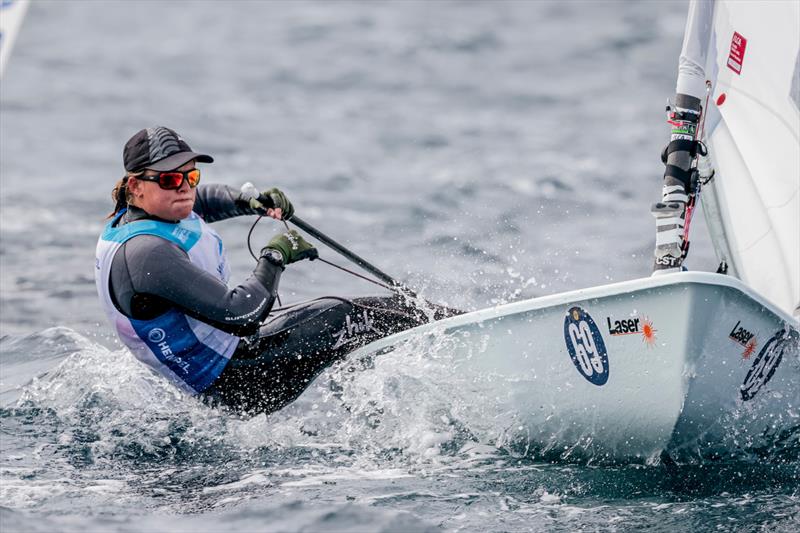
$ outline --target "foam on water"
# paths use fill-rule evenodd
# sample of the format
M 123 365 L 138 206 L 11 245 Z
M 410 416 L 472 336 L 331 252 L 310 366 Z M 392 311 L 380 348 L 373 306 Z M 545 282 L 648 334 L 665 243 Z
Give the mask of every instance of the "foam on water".
M 185 512 L 218 513 L 210 523 L 222 525 L 231 513 L 243 520 L 253 510 L 259 514 L 265 500 L 309 509 L 297 499 L 312 497 L 331 507 L 330 514 L 345 521 L 353 514 L 367 523 L 397 520 L 415 530 L 431 526 L 410 516 L 429 517 L 449 506 L 460 510 L 446 518 L 447 527 L 472 529 L 487 520 L 500 520 L 513 530 L 531 523 L 543 528 L 595 527 L 604 524 L 658 523 L 660 517 L 693 513 L 706 517 L 725 508 L 762 505 L 791 510 L 796 503 L 797 463 L 722 463 L 680 467 L 672 472 L 659 466 L 626 466 L 594 468 L 537 462 L 538 453 L 527 452 L 510 438 L 513 415 L 491 411 L 492 403 L 453 369 L 446 336 L 427 337 L 405 344 L 396 352 L 369 359 L 348 361 L 324 373 L 297 402 L 281 412 L 244 419 L 205 406 L 196 399 L 183 394 L 135 361 L 127 350 L 111 351 L 63 327 L 14 342 L 13 347 L 44 345 L 70 347 L 50 361 L 47 371 L 23 387 L 15 404 L 0 410 L 3 432 L 16 435 L 13 448 L 4 443 L 0 496 L 8 507 L 21 511 L 48 508 L 50 512 L 69 513 L 76 508 L 99 508 L 124 515 L 135 509 L 158 513 Z M 688 500 L 679 506 L 664 497 L 670 494 L 703 497 L 702 504 Z M 9 523 L 25 523 L 25 513 L 6 511 Z M 174 526 L 171 518 L 152 525 L 158 531 Z M 281 515 L 288 510 L 274 506 L 263 512 Z M 354 506 L 337 507 L 341 495 Z M 124 532 L 126 525 L 112 521 L 107 524 Z M 75 524 L 86 524 L 86 519 L 75 517 Z

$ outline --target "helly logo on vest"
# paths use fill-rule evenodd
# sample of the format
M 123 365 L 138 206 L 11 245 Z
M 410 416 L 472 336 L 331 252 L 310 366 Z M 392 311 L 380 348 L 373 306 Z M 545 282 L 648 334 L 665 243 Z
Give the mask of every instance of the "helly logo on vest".
M 172 230 L 172 235 L 176 237 L 181 243 L 186 243 L 191 236 L 191 232 L 190 232 L 185 229 L 180 227 L 181 226 L 177 226 Z
M 148 339 L 152 342 L 156 344 L 161 353 L 164 358 L 180 368 L 184 374 L 188 374 L 189 370 L 189 363 L 174 354 L 171 349 L 168 343 L 164 341 L 166 334 L 164 330 L 160 328 L 153 328 L 148 334 Z

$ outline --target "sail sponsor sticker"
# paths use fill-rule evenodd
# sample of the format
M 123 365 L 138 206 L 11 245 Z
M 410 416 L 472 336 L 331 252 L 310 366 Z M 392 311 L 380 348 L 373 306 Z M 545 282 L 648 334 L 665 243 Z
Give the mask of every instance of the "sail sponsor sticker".
M 727 62 L 727 66 L 738 75 L 741 75 L 745 54 L 747 39 L 737 32 L 734 32 L 731 43 L 729 56 Z
M 755 359 L 740 388 L 740 395 L 742 400 L 746 401 L 750 400 L 770 381 L 782 360 L 785 351 L 792 345 L 797 343 L 797 338 L 787 334 L 785 330 L 780 330 L 767 341 Z
M 604 385 L 608 380 L 610 370 L 607 350 L 600 330 L 590 315 L 580 307 L 574 306 L 567 311 L 564 322 L 564 335 L 566 346 L 573 364 L 581 375 L 592 384 L 600 386 Z
M 741 325 L 741 319 L 732 328 L 729 334 L 729 339 L 743 346 L 744 350 L 741 356 L 745 359 L 748 359 L 754 353 L 757 346 L 757 340 L 755 334 L 750 331 Z
M 621 319 L 616 319 L 611 316 L 606 316 L 606 323 L 610 336 L 616 336 L 639 335 L 644 343 L 648 346 L 653 346 L 655 343 L 657 331 L 649 318 L 640 316 L 631 318 Z

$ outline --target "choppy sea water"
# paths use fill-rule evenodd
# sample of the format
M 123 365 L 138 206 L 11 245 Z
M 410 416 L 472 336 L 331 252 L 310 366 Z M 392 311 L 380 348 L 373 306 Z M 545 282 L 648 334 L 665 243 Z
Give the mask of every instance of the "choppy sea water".
M 92 276 L 93 253 L 114 181 L 121 176 L 121 146 L 139 128 L 157 124 L 174 127 L 195 147 L 217 157 L 202 179 L 237 186 L 246 181 L 283 187 L 301 216 L 438 302 L 469 309 L 648 275 L 654 228 L 648 210 L 660 187 L 660 150 L 667 138 L 662 103 L 673 91 L 686 7 L 684 2 L 609 3 L 605 2 L 117 2 L 36 0 L 30 9 L 0 89 L 0 526 L 3 531 L 390 531 L 756 530 L 795 531 L 800 527 L 800 468 L 797 461 L 700 463 L 671 468 L 653 464 L 606 465 L 549 462 L 503 439 L 503 428 L 470 408 L 482 399 L 461 396 L 431 354 L 413 353 L 378 361 L 374 368 L 355 374 L 338 367 L 323 375 L 293 406 L 271 416 L 242 420 L 199 405 L 144 369 L 116 342 L 98 307 Z M 283 277 L 281 295 L 289 302 L 322 295 L 372 294 L 374 288 L 318 263 L 295 265 Z M 226 241 L 236 281 L 253 268 L 244 239 L 250 221 L 234 220 L 215 225 Z M 713 271 L 715 261 L 701 221 L 697 221 L 690 267 Z M 280 228 L 263 222 L 253 239 L 262 242 Z

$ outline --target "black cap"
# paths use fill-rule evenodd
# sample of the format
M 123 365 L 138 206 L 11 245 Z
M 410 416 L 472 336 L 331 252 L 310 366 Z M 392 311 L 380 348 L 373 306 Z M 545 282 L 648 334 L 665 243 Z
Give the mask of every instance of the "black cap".
M 132 172 L 147 169 L 158 171 L 166 171 L 173 170 L 193 160 L 204 163 L 213 163 L 213 158 L 208 155 L 193 152 L 189 145 L 174 131 L 165 127 L 158 126 L 150 128 L 143 129 L 135 134 L 125 145 L 123 155 L 125 169 Z

